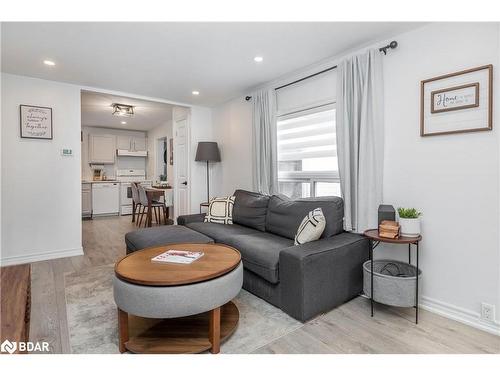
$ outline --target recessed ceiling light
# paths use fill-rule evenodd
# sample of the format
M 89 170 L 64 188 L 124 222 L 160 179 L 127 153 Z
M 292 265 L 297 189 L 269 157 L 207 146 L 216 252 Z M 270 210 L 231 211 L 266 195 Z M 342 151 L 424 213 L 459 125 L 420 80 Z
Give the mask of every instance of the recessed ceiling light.
M 196 96 L 200 94 L 200 92 L 198 91 L 192 91 L 192 94 Z
M 125 121 L 121 121 L 122 126 L 123 125 L 127 124 L 127 122 Z
M 261 62 L 263 61 L 263 57 L 261 56 L 256 56 L 255 58 L 254 56 L 254 61 L 257 62 Z
M 46 65 L 50 66 L 54 66 L 56 65 L 54 61 L 49 60 L 45 60 L 42 62 Z

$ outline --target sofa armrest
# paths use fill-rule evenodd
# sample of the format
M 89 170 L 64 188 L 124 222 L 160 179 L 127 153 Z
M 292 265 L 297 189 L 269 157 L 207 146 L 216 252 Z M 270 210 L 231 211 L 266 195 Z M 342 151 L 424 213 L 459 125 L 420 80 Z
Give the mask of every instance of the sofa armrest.
M 182 215 L 177 217 L 177 224 L 180 225 L 184 225 L 196 222 L 203 222 L 206 215 L 205 213 L 201 213 L 203 214 L 198 214 Z
M 361 235 L 345 232 L 335 236 L 284 249 L 280 252 L 279 263 L 279 268 L 281 296 L 281 308 L 291 316 L 301 321 L 306 321 L 321 313 L 326 312 L 356 296 L 362 291 L 363 283 L 362 265 L 369 257 L 369 240 Z

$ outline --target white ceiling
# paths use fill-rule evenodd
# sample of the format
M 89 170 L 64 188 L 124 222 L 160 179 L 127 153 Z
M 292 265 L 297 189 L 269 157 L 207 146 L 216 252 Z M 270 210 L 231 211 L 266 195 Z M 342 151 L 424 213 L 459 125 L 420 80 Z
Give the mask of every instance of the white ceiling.
M 2 23 L 2 71 L 6 72 L 167 99 L 187 103 L 212 106 L 242 94 L 248 89 L 277 78 L 285 74 L 370 42 L 390 37 L 399 33 L 418 27 L 421 23 L 330 22 L 326 23 L 161 23 L 64 23 L 35 22 L 31 23 Z M 50 67 L 43 64 L 44 59 L 56 61 L 56 66 Z M 258 64 L 252 59 L 257 55 L 263 56 L 264 61 Z M 195 89 L 201 92 L 196 98 L 190 93 Z
M 82 91 L 81 100 L 81 110 L 82 126 L 88 126 L 112 128 L 127 130 L 133 130 L 148 131 L 167 121 L 172 119 L 172 106 L 167 104 L 156 102 L 148 101 L 87 91 Z M 134 106 L 134 116 L 130 117 L 125 117 L 112 115 L 112 103 L 126 104 Z M 127 124 L 120 124 L 123 120 Z

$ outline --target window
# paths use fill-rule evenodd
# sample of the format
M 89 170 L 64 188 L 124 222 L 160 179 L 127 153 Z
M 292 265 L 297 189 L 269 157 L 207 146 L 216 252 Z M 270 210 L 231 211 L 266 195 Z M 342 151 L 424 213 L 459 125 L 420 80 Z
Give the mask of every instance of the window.
M 335 108 L 330 105 L 314 111 L 303 111 L 291 115 L 279 116 L 277 124 L 278 159 L 278 177 L 280 193 L 284 194 L 292 198 L 299 198 L 336 195 L 340 197 L 340 185 L 336 147 L 335 120 Z

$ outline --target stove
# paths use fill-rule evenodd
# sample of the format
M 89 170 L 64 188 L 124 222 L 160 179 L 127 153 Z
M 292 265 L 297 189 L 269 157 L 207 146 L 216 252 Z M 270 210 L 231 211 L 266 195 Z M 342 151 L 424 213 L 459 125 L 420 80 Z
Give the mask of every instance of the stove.
M 145 170 L 137 169 L 119 169 L 116 173 L 116 179 L 121 182 L 128 182 L 145 181 L 146 179 L 146 172 Z
M 120 215 L 128 215 L 132 214 L 132 197 L 131 182 L 139 182 L 146 187 L 151 187 L 152 184 L 151 181 L 146 180 L 146 171 L 139 169 L 119 169 L 116 173 L 116 179 L 121 182 L 120 187 Z

